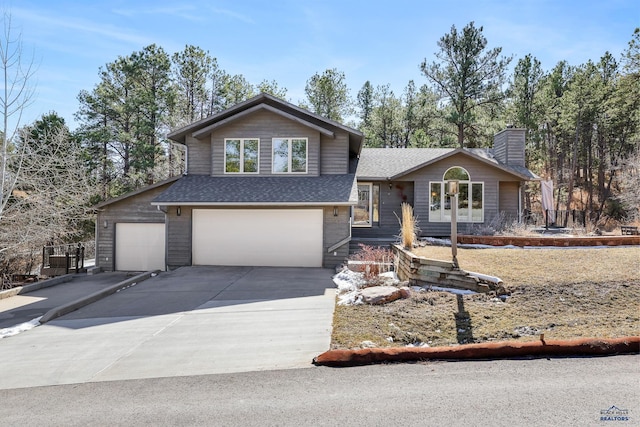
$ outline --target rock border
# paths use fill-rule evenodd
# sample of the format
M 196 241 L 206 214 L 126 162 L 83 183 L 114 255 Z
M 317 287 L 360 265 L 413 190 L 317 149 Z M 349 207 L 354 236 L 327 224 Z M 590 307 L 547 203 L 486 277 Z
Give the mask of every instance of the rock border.
M 369 348 L 353 350 L 330 350 L 317 356 L 313 360 L 313 364 L 322 366 L 343 367 L 365 365 L 388 362 L 402 362 L 428 360 L 461 360 L 484 359 L 499 359 L 523 357 L 568 356 L 599 356 L 634 353 L 640 353 L 640 336 L 625 337 L 608 339 L 589 338 L 570 340 L 545 340 L 522 342 L 507 341 L 503 342 L 481 343 L 444 347 L 435 347 Z

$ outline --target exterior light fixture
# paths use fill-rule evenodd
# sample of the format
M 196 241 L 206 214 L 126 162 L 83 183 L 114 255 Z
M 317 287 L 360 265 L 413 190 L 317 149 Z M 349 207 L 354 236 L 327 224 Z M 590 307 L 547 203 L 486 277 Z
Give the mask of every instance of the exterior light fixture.
M 335 206 L 333 208 L 333 216 L 336 217 L 338 216 L 338 208 L 339 207 Z
M 178 206 L 176 212 L 177 216 L 181 216 L 181 208 L 182 207 Z
M 451 197 L 452 196 L 459 194 L 459 181 L 457 180 L 450 180 L 452 181 L 448 181 L 448 193 Z
M 108 227 L 108 223 L 107 220 L 104 220 L 103 223 L 103 227 L 106 228 Z

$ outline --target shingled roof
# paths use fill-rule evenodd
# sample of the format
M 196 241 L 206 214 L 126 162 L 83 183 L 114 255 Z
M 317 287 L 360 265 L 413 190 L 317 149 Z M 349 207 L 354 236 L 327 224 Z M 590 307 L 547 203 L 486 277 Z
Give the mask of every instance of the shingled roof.
M 358 180 L 391 180 L 399 178 L 425 166 L 459 153 L 466 155 L 491 165 L 525 180 L 534 180 L 540 178 L 524 167 L 503 164 L 495 159 L 491 150 L 487 149 L 421 148 L 363 148 L 359 160 L 356 173 Z
M 354 173 L 341 175 L 302 176 L 228 176 L 216 177 L 201 175 L 189 175 L 181 178 L 152 201 L 152 205 L 181 205 L 204 206 L 227 205 L 354 205 L 357 201 L 357 187 Z

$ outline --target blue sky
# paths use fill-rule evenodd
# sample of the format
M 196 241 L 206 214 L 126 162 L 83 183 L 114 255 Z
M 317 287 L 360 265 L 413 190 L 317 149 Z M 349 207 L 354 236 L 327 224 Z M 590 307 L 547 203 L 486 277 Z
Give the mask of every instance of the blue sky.
M 374 85 L 389 84 L 396 94 L 400 94 L 410 79 L 420 85 L 426 82 L 419 69 L 419 64 L 425 59 L 433 61 L 438 41 L 454 25 L 461 30 L 470 20 L 483 27 L 489 48 L 502 47 L 503 54 L 515 56 L 512 65 L 529 53 L 540 60 L 544 69 L 549 71 L 559 60 L 566 60 L 572 65 L 579 65 L 590 59 L 596 61 L 608 50 L 618 59 L 631 38 L 634 28 L 640 26 L 640 0 L 495 0 L 433 1 L 429 0 L 361 1 L 340 0 L 232 1 L 101 0 L 81 1 L 39 0 L 15 0 L 2 3 L 12 16 L 14 29 L 21 32 L 26 57 L 32 53 L 37 65 L 35 102 L 27 110 L 21 123 L 30 123 L 44 113 L 55 111 L 66 119 L 72 129 L 76 126 L 73 116 L 78 107 L 76 98 L 81 89 L 91 90 L 98 81 L 99 68 L 121 56 L 126 56 L 152 43 L 162 46 L 169 54 L 181 50 L 188 44 L 200 46 L 217 59 L 221 68 L 232 74 L 241 74 L 254 85 L 264 79 L 275 80 L 288 90 L 288 99 L 294 103 L 304 100 L 304 84 L 313 74 L 334 67 L 345 73 L 353 97 L 368 79 Z

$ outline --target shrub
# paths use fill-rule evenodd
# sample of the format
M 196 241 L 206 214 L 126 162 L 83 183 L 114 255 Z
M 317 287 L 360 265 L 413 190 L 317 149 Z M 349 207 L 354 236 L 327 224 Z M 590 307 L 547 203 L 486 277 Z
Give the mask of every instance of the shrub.
M 381 272 L 385 272 L 389 270 L 388 265 L 393 262 L 393 255 L 390 249 L 362 244 L 359 244 L 360 250 L 349 257 L 349 261 L 356 261 L 350 268 L 354 271 L 358 271 L 363 273 L 365 280 L 370 281 L 374 280 Z

